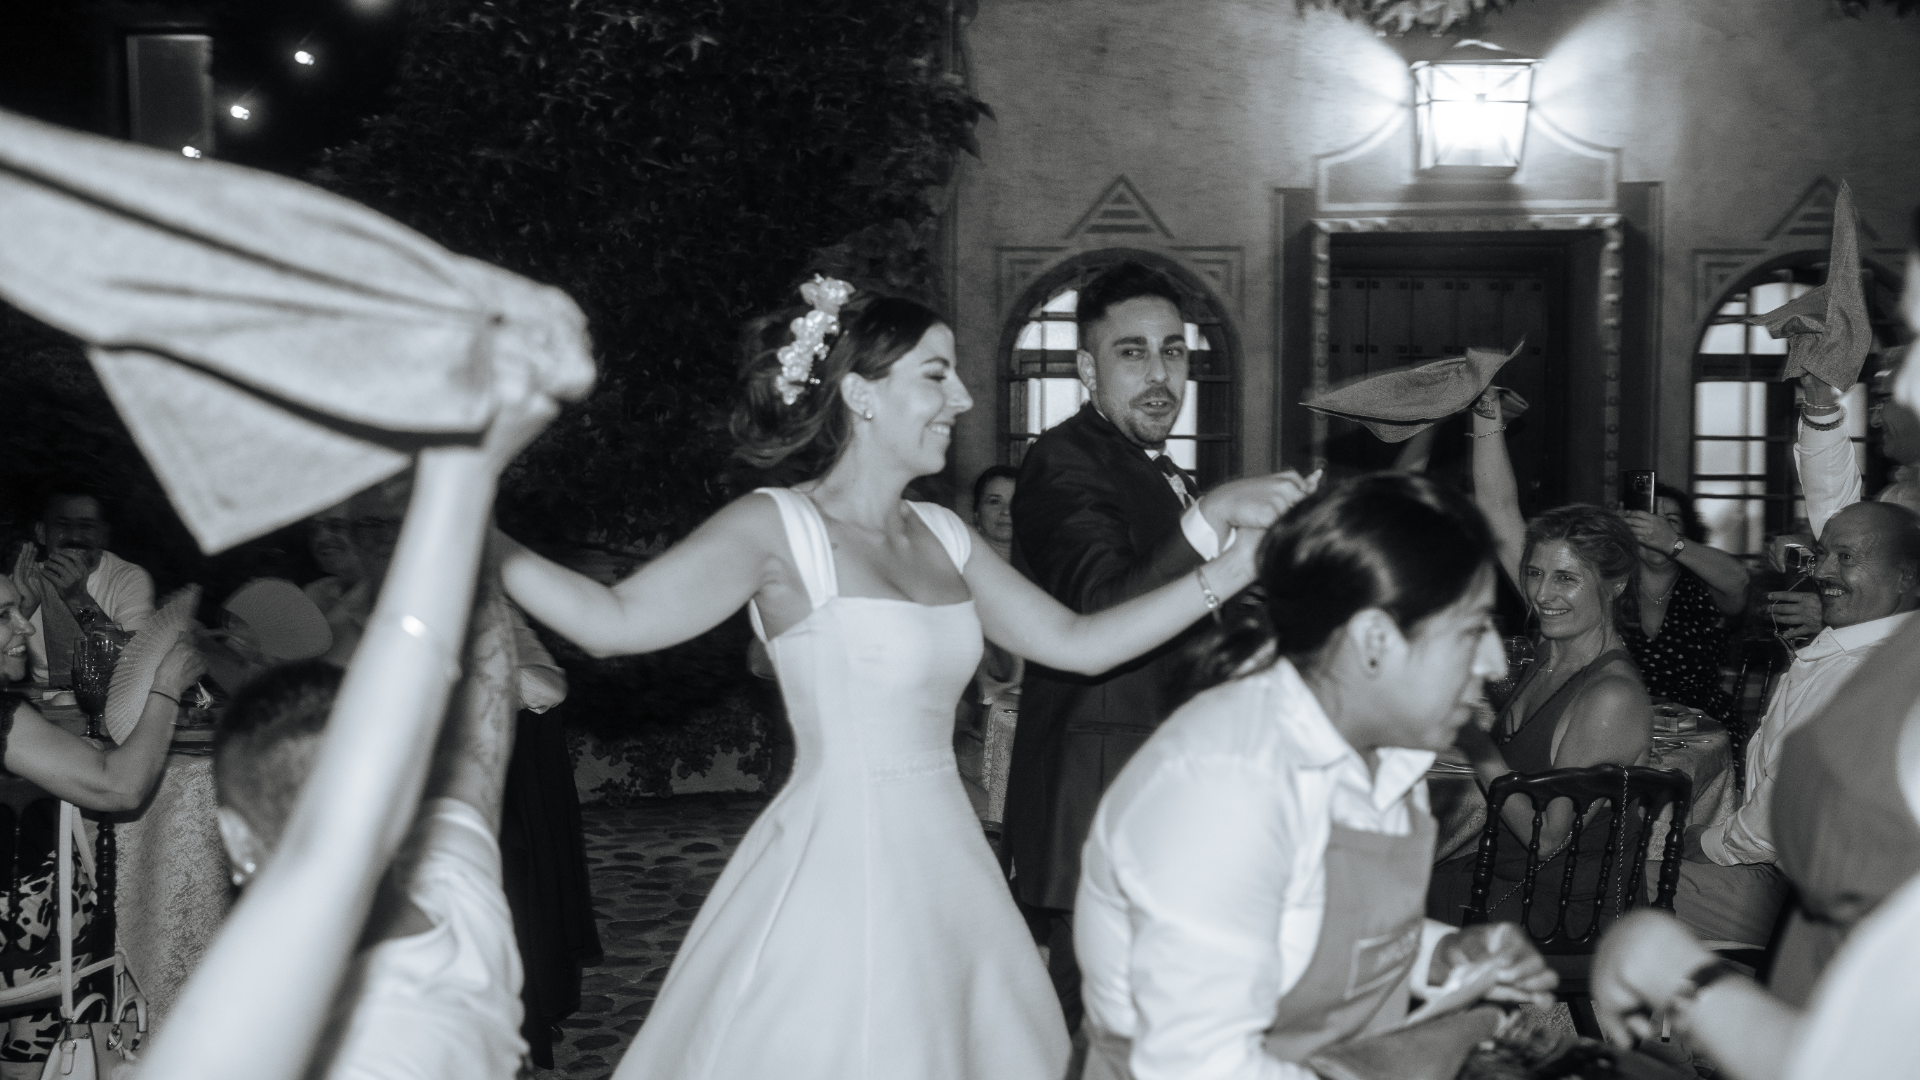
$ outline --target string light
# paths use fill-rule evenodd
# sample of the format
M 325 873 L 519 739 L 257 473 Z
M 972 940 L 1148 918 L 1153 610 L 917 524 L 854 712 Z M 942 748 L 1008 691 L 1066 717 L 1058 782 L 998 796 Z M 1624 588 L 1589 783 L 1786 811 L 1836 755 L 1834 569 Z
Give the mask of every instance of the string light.
M 251 114 L 250 110 L 245 106 L 238 104 L 234 104 L 230 106 L 229 113 L 233 118 L 241 120 L 246 120 L 250 118 Z
M 315 55 L 309 51 L 304 49 L 300 49 L 295 52 L 293 57 L 296 62 L 303 65 L 310 66 L 314 65 L 316 61 Z
M 184 156 L 193 159 L 199 159 L 203 157 L 202 151 L 192 145 L 182 146 L 181 152 Z

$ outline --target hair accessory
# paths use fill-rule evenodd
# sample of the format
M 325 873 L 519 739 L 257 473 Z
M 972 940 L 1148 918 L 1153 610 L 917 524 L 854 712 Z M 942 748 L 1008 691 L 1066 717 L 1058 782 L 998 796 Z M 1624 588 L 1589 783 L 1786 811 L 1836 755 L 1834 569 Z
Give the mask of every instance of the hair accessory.
M 814 363 L 828 354 L 827 338 L 839 332 L 838 312 L 854 293 L 854 288 L 846 282 L 816 274 L 813 280 L 800 286 L 801 297 L 813 308 L 807 314 L 792 321 L 789 326 L 795 340 L 777 351 L 782 370 L 776 379 L 783 403 L 792 406 L 806 385 L 819 382 L 811 374 Z

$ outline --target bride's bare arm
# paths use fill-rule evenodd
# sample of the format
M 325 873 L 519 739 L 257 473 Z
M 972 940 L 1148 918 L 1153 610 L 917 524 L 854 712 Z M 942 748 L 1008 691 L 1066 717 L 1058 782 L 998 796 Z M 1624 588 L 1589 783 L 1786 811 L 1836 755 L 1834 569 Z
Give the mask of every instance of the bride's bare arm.
M 1238 543 L 1200 569 L 1134 599 L 1091 615 L 1077 614 L 1014 570 L 977 535 L 965 571 L 987 639 L 1019 655 L 1055 669 L 1092 675 L 1102 673 L 1167 641 L 1210 611 L 1200 580 L 1223 602 L 1254 581 L 1257 533 L 1243 534 Z
M 504 551 L 502 570 L 506 593 L 528 613 L 594 656 L 628 655 L 662 649 L 697 636 L 734 614 L 755 594 L 778 577 L 779 559 L 771 540 L 785 541 L 776 506 L 770 499 L 748 496 L 728 505 L 681 541 L 611 588 L 538 555 L 504 535 L 497 537 Z

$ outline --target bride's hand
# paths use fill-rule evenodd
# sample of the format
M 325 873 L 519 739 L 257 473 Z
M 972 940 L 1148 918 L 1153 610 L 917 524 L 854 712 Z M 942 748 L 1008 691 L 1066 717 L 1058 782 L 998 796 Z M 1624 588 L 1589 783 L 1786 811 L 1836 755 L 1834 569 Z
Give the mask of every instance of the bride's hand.
M 1254 529 L 1235 529 L 1225 549 L 1214 559 L 1206 563 L 1204 569 L 1209 583 L 1223 602 L 1256 581 L 1258 570 L 1258 551 L 1266 530 Z

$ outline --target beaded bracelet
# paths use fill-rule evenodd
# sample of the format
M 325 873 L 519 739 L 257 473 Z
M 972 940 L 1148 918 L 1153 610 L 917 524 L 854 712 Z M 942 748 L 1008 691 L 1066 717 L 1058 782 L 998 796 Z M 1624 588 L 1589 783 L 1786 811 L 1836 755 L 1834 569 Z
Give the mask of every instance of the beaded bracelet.
M 1846 421 L 1843 413 L 1836 415 L 1832 421 L 1823 423 L 1815 420 L 1803 409 L 1802 418 L 1802 423 L 1811 430 L 1824 431 L 1829 431 L 1839 428 Z
M 1506 424 L 1500 426 L 1485 433 L 1470 432 L 1466 432 L 1467 437 L 1474 439 L 1482 438 L 1502 433 L 1507 430 Z

